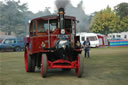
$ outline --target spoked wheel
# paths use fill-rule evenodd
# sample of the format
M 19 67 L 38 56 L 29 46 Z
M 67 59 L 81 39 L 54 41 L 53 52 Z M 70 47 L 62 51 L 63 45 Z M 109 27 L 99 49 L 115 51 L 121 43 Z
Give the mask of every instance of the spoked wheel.
M 48 67 L 48 60 L 46 54 L 42 54 L 41 61 L 41 75 L 44 79 L 47 75 Z
M 27 48 L 26 46 L 24 55 L 25 63 L 25 68 L 26 72 L 34 72 L 35 70 L 35 61 L 34 56 L 30 55 L 28 52 L 28 46 Z
M 84 57 L 80 55 L 78 55 L 78 65 L 76 69 L 75 68 L 76 75 L 77 77 L 81 77 L 84 71 Z

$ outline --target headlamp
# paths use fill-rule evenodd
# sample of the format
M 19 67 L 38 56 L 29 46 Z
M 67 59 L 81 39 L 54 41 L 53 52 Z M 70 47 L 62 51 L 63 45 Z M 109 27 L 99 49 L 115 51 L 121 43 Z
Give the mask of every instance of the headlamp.
M 62 29 L 61 32 L 61 34 L 65 34 L 65 29 Z

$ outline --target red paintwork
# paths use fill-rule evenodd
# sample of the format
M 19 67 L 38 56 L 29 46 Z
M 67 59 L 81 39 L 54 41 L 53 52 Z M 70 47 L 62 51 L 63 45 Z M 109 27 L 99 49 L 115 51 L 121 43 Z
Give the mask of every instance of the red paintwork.
M 44 42 L 46 46 L 44 47 L 49 48 L 53 48 L 55 44 L 55 43 L 58 39 L 57 36 L 59 33 L 59 29 L 55 29 L 57 30 L 55 31 L 54 32 L 50 34 L 50 47 L 48 47 L 48 35 L 49 34 L 45 35 L 40 36 L 42 35 L 30 37 L 25 38 L 24 42 L 25 40 L 25 43 L 29 43 L 30 53 L 30 54 L 34 53 L 43 52 L 47 52 L 49 51 L 45 50 L 41 47 L 41 43 Z M 71 36 L 67 31 L 66 34 L 69 35 L 69 41 L 71 37 Z M 78 50 L 79 51 L 81 50 L 77 49 L 76 52 Z
M 67 68 L 76 69 L 78 65 L 77 66 L 77 61 L 72 61 L 72 62 L 65 60 L 59 59 L 61 60 L 57 60 L 53 62 L 49 61 L 48 62 L 48 68 L 50 69 L 59 68 L 57 69 L 62 68 Z M 66 63 L 66 65 L 61 65 L 64 63 Z
M 25 48 L 24 57 L 25 69 L 26 73 L 28 70 L 28 56 L 30 53 L 30 49 L 27 47 Z
M 43 53 L 47 54 L 46 53 L 50 51 L 48 50 L 44 50 L 41 46 L 42 42 L 46 43 L 45 44 L 45 48 L 52 48 L 54 47 L 56 42 L 58 39 L 57 37 L 60 33 L 60 29 L 56 29 L 52 34 L 51 32 L 48 36 L 48 32 L 44 33 L 45 34 L 41 33 L 43 34 L 37 32 L 37 31 L 36 29 L 36 34 L 34 36 L 30 36 L 30 32 L 29 34 L 29 37 L 27 37 L 24 39 L 26 46 L 29 49 L 25 49 L 25 66 L 26 72 L 27 70 L 27 65 L 28 67 L 27 63 L 28 64 L 26 60 L 27 60 L 27 57 L 26 57 L 28 54 L 41 53 L 39 52 Z M 60 69 L 64 68 L 68 68 L 75 69 L 76 71 L 76 76 L 79 72 L 79 58 L 73 61 L 69 61 L 70 59 L 70 58 L 69 56 L 69 60 L 65 60 L 61 59 L 54 61 L 53 62 L 48 60 L 48 57 L 47 60 L 48 64 L 47 65 L 47 70 L 49 69 L 53 69 L 60 68 Z M 71 35 L 71 34 L 66 31 L 66 35 L 69 35 L 69 39 L 71 42 L 74 48 L 74 51 L 79 52 L 81 52 L 81 49 L 75 49 L 75 45 L 76 39 L 75 36 L 76 37 L 74 33 L 74 36 L 72 36 L 75 39 L 72 43 L 71 39 Z M 31 21 L 43 20 L 56 19 L 59 17 L 57 16 L 53 17 L 42 17 L 34 19 Z M 71 17 L 67 16 L 64 18 L 69 19 L 75 20 L 75 17 Z M 41 58 L 41 68 L 42 68 L 43 61 L 42 60 Z M 41 69 L 41 75 L 43 73 L 43 69 Z M 76 26 L 75 24 L 75 32 L 76 34 Z M 40 57 L 42 58 L 44 56 Z M 30 31 L 30 27 L 29 30 Z M 36 23 L 37 25 L 37 22 Z M 37 27 L 36 28 L 37 30 Z
M 27 72 L 28 66 L 28 58 L 27 49 L 25 48 L 24 58 L 25 68 L 26 73 Z
M 75 70 L 76 76 L 78 76 L 79 72 L 79 55 L 77 58 L 78 63 L 77 61 L 77 66 Z
M 41 47 L 41 43 L 44 42 L 46 46 L 44 47 L 49 48 L 48 45 L 48 35 L 42 36 L 44 35 L 40 36 L 32 37 L 29 38 L 28 36 L 27 41 L 29 44 L 29 46 L 31 53 L 46 52 L 49 52 L 45 50 Z M 50 34 L 50 48 L 53 48 L 55 44 L 58 39 L 57 40 L 57 36 L 59 33 L 59 28 L 57 31 L 57 28 L 55 32 Z M 66 32 L 66 34 L 70 34 L 68 33 Z M 69 37 L 70 39 L 70 36 Z
M 41 75 L 43 75 L 43 59 L 42 61 L 43 56 L 42 54 L 41 59 Z M 48 69 L 48 58 L 47 60 L 47 67 L 46 71 L 47 69 L 46 73 L 47 75 Z
M 62 69 L 62 68 L 66 68 L 67 69 L 69 68 L 69 69 L 75 69 L 75 72 L 77 77 L 79 73 L 79 56 L 77 57 L 77 60 L 71 62 L 66 60 L 60 59 L 53 62 L 47 60 L 48 64 L 47 64 L 47 71 L 48 71 L 48 69 Z M 42 75 L 43 69 L 42 69 L 42 66 L 41 66 L 41 75 Z M 41 61 L 41 65 L 42 65 L 42 61 Z M 65 63 L 66 65 L 63 65 Z M 43 56 L 42 56 L 43 57 Z M 41 59 L 42 60 L 42 59 Z

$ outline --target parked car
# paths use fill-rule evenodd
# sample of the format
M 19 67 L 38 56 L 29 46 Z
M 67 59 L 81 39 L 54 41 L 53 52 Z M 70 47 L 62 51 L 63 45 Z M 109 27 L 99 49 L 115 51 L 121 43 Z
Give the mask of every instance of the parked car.
M 22 39 L 18 38 L 7 38 L 3 39 L 0 39 L 0 51 L 10 51 L 11 50 L 19 52 L 17 51 L 23 51 L 25 46 L 24 47 L 24 43 Z

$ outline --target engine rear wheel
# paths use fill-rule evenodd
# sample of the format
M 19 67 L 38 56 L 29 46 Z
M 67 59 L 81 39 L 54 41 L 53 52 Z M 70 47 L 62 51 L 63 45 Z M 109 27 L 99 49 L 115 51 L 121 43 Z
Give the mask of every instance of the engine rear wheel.
M 82 75 L 84 71 L 84 57 L 79 54 L 78 57 L 78 65 L 76 69 L 75 70 L 77 78 L 78 77 L 82 77 Z
M 34 72 L 35 70 L 35 61 L 34 56 L 30 55 L 28 52 L 28 46 L 27 48 L 26 46 L 24 55 L 25 63 L 25 68 L 26 72 Z
M 41 59 L 41 76 L 44 78 L 47 76 L 48 66 L 47 67 L 48 63 L 48 62 L 46 54 L 42 54 Z

